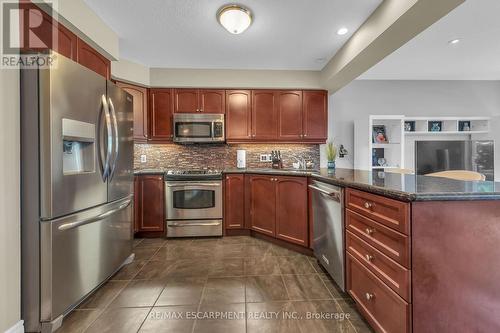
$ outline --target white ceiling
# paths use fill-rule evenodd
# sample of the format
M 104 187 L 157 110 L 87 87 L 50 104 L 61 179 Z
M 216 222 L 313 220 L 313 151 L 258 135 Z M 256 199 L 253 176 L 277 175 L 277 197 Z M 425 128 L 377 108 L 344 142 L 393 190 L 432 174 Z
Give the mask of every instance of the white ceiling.
M 267 69 L 310 70 L 321 70 L 337 51 L 383 0 L 242 0 L 237 3 L 249 7 L 254 15 L 254 21 L 251 27 L 241 35 L 232 35 L 223 29 L 216 20 L 217 9 L 232 1 L 223 0 L 84 0 L 120 37 L 120 57 L 152 67 L 179 68 Z M 343 26 L 349 28 L 349 34 L 339 37 L 335 32 Z
M 360 79 L 427 80 L 500 80 L 500 0 L 468 0 L 467 1 L 395 52 L 387 57 L 362 75 Z M 460 37 L 461 43 L 451 45 L 447 42 Z

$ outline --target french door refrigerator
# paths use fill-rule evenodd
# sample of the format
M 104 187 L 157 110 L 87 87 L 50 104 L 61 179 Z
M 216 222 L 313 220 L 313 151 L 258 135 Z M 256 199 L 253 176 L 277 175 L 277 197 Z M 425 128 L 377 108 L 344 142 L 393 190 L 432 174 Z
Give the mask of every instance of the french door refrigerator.
M 132 97 L 109 81 L 90 70 L 64 57 L 54 53 L 57 60 L 53 69 L 21 70 L 21 134 L 22 212 L 21 232 L 22 238 L 22 314 L 27 332 L 53 331 L 61 324 L 63 316 L 79 304 L 84 298 L 125 264 L 132 260 L 133 218 L 133 120 Z

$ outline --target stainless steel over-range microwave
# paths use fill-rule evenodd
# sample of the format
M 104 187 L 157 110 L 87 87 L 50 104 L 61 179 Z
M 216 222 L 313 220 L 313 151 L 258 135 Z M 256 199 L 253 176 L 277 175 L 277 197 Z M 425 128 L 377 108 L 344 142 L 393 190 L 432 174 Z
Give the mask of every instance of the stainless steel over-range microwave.
M 208 143 L 225 142 L 225 133 L 224 114 L 174 114 L 173 119 L 173 141 L 180 143 Z

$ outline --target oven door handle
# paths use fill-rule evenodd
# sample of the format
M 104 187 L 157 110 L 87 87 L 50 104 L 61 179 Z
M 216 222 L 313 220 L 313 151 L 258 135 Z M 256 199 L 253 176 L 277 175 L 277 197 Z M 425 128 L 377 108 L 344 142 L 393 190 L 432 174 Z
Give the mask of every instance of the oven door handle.
M 167 187 L 188 187 L 186 186 L 193 187 L 219 187 L 222 185 L 218 183 L 194 183 L 190 182 L 191 183 L 168 184 L 167 183 Z
M 171 227 L 181 227 L 200 226 L 216 226 L 221 225 L 221 222 L 216 222 L 198 223 L 183 223 L 171 222 L 166 226 Z

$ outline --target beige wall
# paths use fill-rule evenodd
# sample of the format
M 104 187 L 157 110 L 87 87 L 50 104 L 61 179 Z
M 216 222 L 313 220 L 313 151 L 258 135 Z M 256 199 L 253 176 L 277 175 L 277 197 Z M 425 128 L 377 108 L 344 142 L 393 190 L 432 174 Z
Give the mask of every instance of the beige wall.
M 320 76 L 320 71 L 293 71 L 271 70 L 227 70 L 205 69 L 174 69 L 152 68 L 150 72 L 151 87 L 208 87 L 261 88 L 290 88 L 321 89 Z
M 19 90 L 19 71 L 12 69 L 0 69 L 0 154 L 1 158 L 0 167 L 0 332 L 3 332 L 17 323 L 20 319 L 20 210 L 20 151 L 19 147 L 20 143 Z
M 113 61 L 111 64 L 111 73 L 112 77 L 118 80 L 134 83 L 146 86 L 150 86 L 150 70 L 148 67 L 123 59 L 119 61 Z

